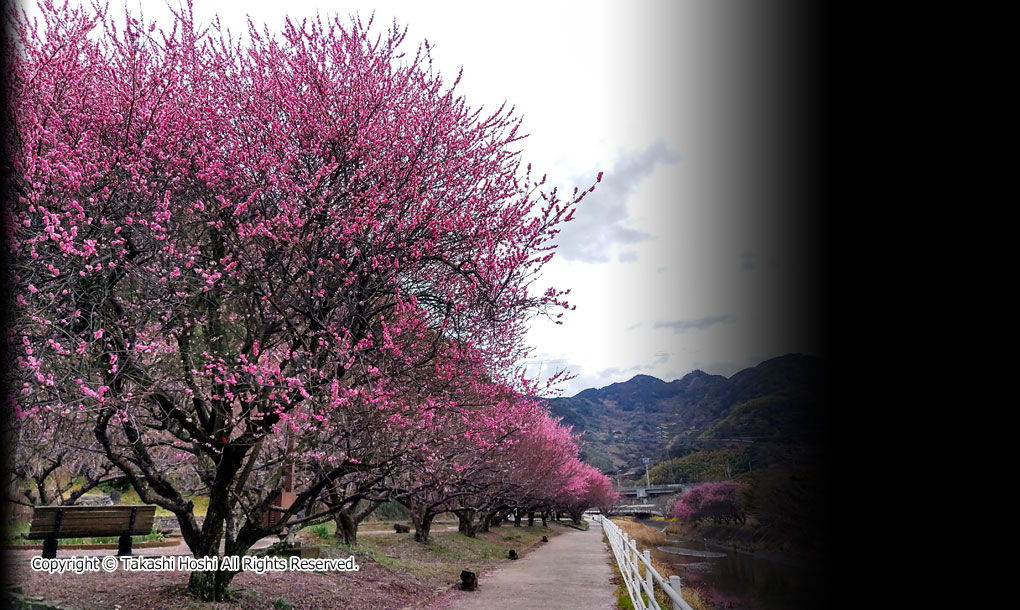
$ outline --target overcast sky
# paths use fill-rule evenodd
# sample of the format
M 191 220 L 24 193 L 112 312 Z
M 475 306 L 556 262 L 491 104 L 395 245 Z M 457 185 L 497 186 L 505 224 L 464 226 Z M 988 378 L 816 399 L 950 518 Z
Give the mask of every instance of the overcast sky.
M 246 31 L 246 16 L 278 30 L 285 14 L 297 18 L 332 13 L 374 15 L 379 27 L 396 21 L 408 27 L 408 51 L 427 37 L 437 67 L 451 80 L 463 66 L 460 90 L 470 104 L 494 109 L 507 100 L 524 118 L 524 157 L 564 191 L 590 186 L 600 170 L 606 175 L 562 232 L 558 254 L 548 266 L 542 282 L 572 289 L 569 300 L 578 307 L 559 326 L 536 320 L 528 338 L 535 349 L 530 370 L 544 376 L 565 367 L 577 377 L 562 388 L 566 396 L 647 373 L 669 381 L 696 369 L 727 376 L 772 357 L 794 352 L 826 355 L 812 323 L 820 316 L 810 281 L 816 253 L 809 246 L 818 227 L 811 202 L 775 176 L 793 176 L 795 124 L 781 119 L 794 113 L 796 91 L 784 90 L 776 32 L 766 37 L 752 0 L 531 2 L 332 2 L 309 0 L 264 2 L 195 2 L 196 17 L 207 23 L 215 9 L 224 24 L 239 35 Z M 164 23 L 168 14 L 165 0 L 127 1 L 129 10 L 143 9 L 146 19 Z

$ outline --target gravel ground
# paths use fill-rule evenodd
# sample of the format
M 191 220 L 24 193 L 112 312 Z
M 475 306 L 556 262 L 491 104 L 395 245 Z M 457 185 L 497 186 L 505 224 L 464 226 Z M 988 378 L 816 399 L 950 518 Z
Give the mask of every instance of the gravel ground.
M 232 602 L 199 604 L 187 594 L 188 573 L 184 572 L 105 572 L 49 574 L 32 570 L 27 558 L 5 554 L 7 578 L 22 586 L 26 595 L 37 596 L 80 610 L 265 610 L 282 598 L 296 610 L 319 609 L 397 609 L 415 607 L 424 600 L 429 600 L 441 593 L 432 586 L 406 574 L 397 574 L 385 569 L 367 557 L 358 557 L 359 572 L 305 572 L 291 571 L 260 574 L 245 572 L 237 574 L 230 586 L 239 591 L 238 598 Z
M 241 571 L 231 582 L 231 589 L 238 591 L 235 599 L 221 603 L 200 603 L 187 593 L 188 572 L 132 572 L 126 571 L 53 574 L 34 571 L 30 565 L 31 558 L 40 555 L 40 550 L 2 550 L 6 580 L 22 587 L 25 595 L 39 597 L 78 610 L 262 610 L 289 607 L 295 610 L 371 609 L 388 610 L 411 610 L 427 608 L 437 602 L 449 601 L 452 593 L 450 585 L 434 577 L 416 576 L 406 570 L 386 569 L 367 555 L 359 554 L 356 559 L 358 572 L 308 572 L 294 571 L 258 573 Z M 135 550 L 137 555 L 192 555 L 187 546 L 182 542 L 176 546 Z M 109 556 L 116 551 L 59 548 L 56 557 Z M 358 536 L 389 534 L 393 531 L 360 531 Z M 258 542 L 255 548 L 267 546 L 277 539 L 271 537 Z M 456 531 L 456 525 L 447 526 L 432 531 Z M 335 556 L 347 558 L 340 549 L 329 549 Z

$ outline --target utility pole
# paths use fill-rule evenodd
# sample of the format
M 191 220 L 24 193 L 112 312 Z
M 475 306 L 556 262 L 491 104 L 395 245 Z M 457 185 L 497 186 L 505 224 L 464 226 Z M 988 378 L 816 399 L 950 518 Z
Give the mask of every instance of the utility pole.
M 650 482 L 648 466 L 650 459 L 646 457 L 647 458 L 643 458 L 643 462 L 645 467 L 646 473 L 646 488 L 650 486 Z

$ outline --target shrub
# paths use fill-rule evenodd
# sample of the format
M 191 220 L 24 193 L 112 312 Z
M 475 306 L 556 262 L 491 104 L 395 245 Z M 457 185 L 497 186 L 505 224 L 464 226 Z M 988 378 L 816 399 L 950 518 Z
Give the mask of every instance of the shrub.
M 707 483 L 694 488 L 683 494 L 673 508 L 672 516 L 681 521 L 696 521 L 711 519 L 717 523 L 723 522 L 728 523 L 733 522 L 742 524 L 746 522 L 743 497 L 746 488 L 744 484 L 731 481 L 724 481 L 716 483 Z

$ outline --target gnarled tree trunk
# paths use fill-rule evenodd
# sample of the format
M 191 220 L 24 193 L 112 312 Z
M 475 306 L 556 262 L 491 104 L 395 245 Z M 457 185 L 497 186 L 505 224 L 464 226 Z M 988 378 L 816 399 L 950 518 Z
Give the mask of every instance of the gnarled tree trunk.
M 458 518 L 459 523 L 458 528 L 465 536 L 473 538 L 477 536 L 478 525 L 476 519 L 477 511 L 474 510 L 465 509 L 463 510 L 454 511 Z
M 435 516 L 431 511 L 425 510 L 412 510 L 411 515 L 412 521 L 415 528 L 415 534 L 414 539 L 416 542 L 427 543 L 428 541 L 432 522 Z
M 343 540 L 344 544 L 353 545 L 357 543 L 357 534 L 358 524 L 354 519 L 352 515 L 346 511 L 341 510 L 334 513 L 334 521 L 336 525 L 335 537 Z

